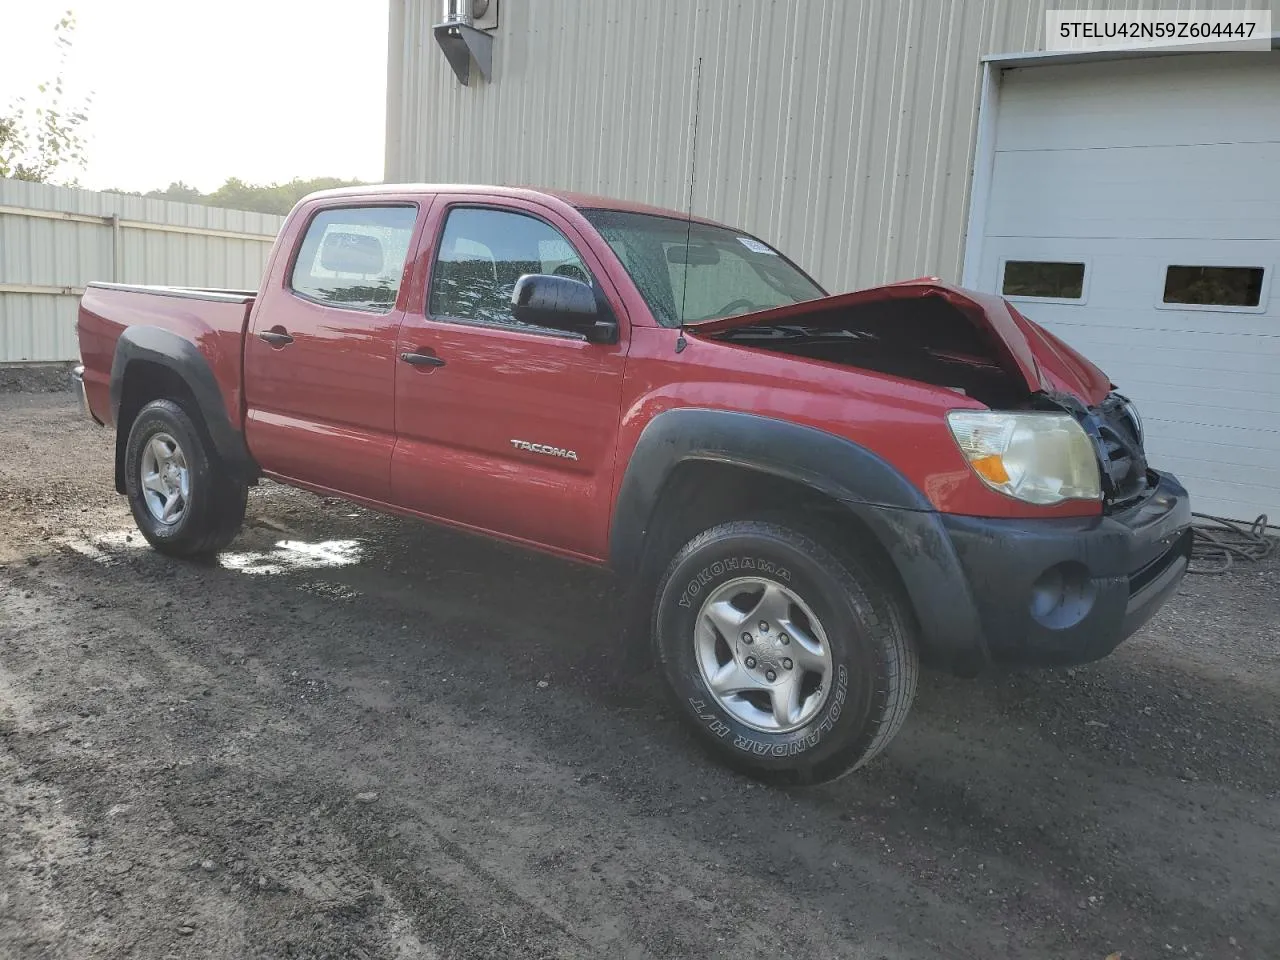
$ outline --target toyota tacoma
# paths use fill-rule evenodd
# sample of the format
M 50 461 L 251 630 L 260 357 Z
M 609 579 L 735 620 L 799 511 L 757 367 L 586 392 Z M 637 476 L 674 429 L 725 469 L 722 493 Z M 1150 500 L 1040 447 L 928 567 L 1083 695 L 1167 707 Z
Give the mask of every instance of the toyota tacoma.
M 265 478 L 614 569 L 681 712 L 713 755 L 748 774 L 780 782 L 820 782 L 854 770 L 886 747 L 905 720 L 922 662 L 967 676 L 992 663 L 1067 665 L 1104 657 L 1156 612 L 1184 575 L 1191 545 L 1189 497 L 1176 479 L 1147 465 L 1138 411 L 1093 364 L 1002 299 L 926 278 L 832 296 L 772 246 L 741 230 L 638 204 L 552 191 L 474 186 L 387 185 L 322 192 L 301 200 L 284 223 L 258 292 L 90 283 L 79 308 L 80 380 L 87 413 L 115 429 L 115 484 L 153 548 L 179 558 L 217 553 L 237 535 L 250 486 Z

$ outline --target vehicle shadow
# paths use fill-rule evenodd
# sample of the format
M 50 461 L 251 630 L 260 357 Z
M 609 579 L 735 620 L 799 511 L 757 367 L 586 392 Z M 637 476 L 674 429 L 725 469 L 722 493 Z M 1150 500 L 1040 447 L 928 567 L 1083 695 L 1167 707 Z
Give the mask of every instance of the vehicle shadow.
M 385 616 L 473 630 L 476 655 L 495 653 L 535 664 L 542 673 L 574 676 L 580 693 L 600 706 L 636 707 L 650 702 L 658 687 L 646 673 L 647 650 L 626 650 L 627 643 L 644 647 L 648 640 L 624 616 L 620 585 L 608 573 L 480 538 L 368 512 L 339 501 L 319 501 L 287 490 L 284 516 L 270 508 L 256 510 L 222 566 L 249 571 L 259 563 L 273 579 L 286 576 L 302 591 L 353 603 L 374 602 Z M 970 681 L 924 671 L 909 728 L 967 729 L 973 737 L 1033 740 L 1078 759 L 1192 781 L 1220 781 L 1262 790 L 1270 783 L 1261 779 L 1275 750 L 1258 753 L 1255 738 L 1242 736 L 1243 731 L 1275 728 L 1275 700 L 1259 704 L 1242 699 L 1227 677 L 1190 672 L 1162 654 L 1159 633 L 1177 634 L 1178 624 L 1161 627 L 1158 621 L 1106 660 L 1066 670 L 1022 670 L 994 667 Z M 297 542 L 300 562 L 291 562 L 279 544 Z M 333 563 L 311 557 L 333 552 Z

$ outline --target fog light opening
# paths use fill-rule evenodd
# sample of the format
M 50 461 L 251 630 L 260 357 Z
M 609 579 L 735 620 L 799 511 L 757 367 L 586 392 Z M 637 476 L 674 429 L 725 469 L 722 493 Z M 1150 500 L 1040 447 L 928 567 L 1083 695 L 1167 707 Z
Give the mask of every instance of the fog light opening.
M 1096 597 L 1097 587 L 1087 570 L 1081 563 L 1065 562 L 1047 569 L 1032 585 L 1030 600 L 1030 613 L 1035 621 L 1049 628 L 1058 630 L 1073 627 L 1082 621 L 1091 611 Z

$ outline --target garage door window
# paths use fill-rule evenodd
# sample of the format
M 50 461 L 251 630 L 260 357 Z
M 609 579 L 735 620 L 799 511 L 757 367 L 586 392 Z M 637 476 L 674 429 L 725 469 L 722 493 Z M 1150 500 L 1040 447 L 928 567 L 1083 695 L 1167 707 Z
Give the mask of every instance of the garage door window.
M 1259 267 L 1171 265 L 1167 268 L 1163 297 L 1163 304 L 1222 308 L 1257 309 L 1261 302 L 1265 270 Z
M 1085 264 L 1078 262 L 1007 260 L 1004 265 L 1002 284 L 1002 293 L 1007 297 L 1076 301 L 1083 300 L 1084 290 Z

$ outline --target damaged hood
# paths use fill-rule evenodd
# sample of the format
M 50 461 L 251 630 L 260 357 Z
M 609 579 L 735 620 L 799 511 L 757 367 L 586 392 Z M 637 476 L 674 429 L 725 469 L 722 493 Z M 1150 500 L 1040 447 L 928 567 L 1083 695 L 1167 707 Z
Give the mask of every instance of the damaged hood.
M 846 308 L 878 302 L 939 297 L 960 312 L 974 327 L 987 337 L 1008 373 L 1021 379 L 1030 393 L 1067 393 L 1093 406 L 1103 401 L 1112 388 L 1110 380 L 1099 368 L 1046 330 L 1026 318 L 1001 297 L 960 288 L 934 278 L 921 278 L 782 306 L 748 314 L 732 316 L 686 325 L 687 333 L 712 335 L 746 327 L 801 322 L 808 327 L 821 327 L 826 317 L 835 326 Z

